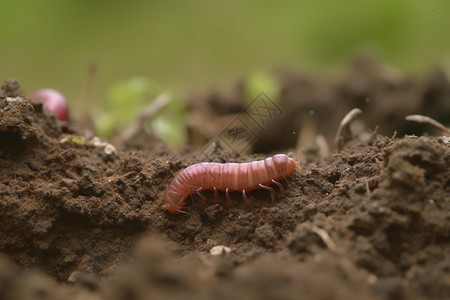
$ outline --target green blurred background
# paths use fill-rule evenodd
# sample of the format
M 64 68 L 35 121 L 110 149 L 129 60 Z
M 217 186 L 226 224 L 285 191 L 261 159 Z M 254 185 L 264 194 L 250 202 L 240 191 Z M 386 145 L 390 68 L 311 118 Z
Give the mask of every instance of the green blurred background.
M 265 1 L 89 1 L 85 0 L 67 1 L 2 0 L 0 6 L 0 79 L 17 78 L 26 92 L 30 93 L 38 88 L 50 87 L 61 90 L 73 104 L 82 96 L 87 79 L 88 64 L 92 62 L 99 66 L 93 96 L 100 102 L 106 100 L 108 87 L 117 81 L 138 76 L 150 78 L 182 93 L 201 89 L 212 85 L 225 86 L 239 77 L 260 70 L 283 66 L 310 72 L 329 73 L 341 70 L 355 54 L 367 51 L 376 53 L 382 60 L 408 72 L 424 74 L 439 66 L 449 67 L 450 63 L 450 0 L 379 0 Z

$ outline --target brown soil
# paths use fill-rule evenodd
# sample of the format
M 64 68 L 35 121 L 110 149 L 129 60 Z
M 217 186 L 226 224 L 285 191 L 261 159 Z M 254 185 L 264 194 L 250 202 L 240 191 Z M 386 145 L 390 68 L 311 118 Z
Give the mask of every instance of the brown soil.
M 274 203 L 267 191 L 257 190 L 248 194 L 253 207 L 246 207 L 239 193 L 232 193 L 233 204 L 230 208 L 225 202 L 215 203 L 211 192 L 204 193 L 208 200 L 204 202 L 193 196 L 187 214 L 171 215 L 161 209 L 165 188 L 176 173 L 189 165 L 203 161 L 206 157 L 197 147 L 189 147 L 180 155 L 153 138 L 150 144 L 140 137 L 132 146 L 117 145 L 118 153 L 106 154 L 103 146 L 97 146 L 86 136 L 84 144 L 64 137 L 81 134 L 70 125 L 60 123 L 38 103 L 29 103 L 15 82 L 5 83 L 0 95 L 0 299 L 143 299 L 147 298 L 208 299 L 450 299 L 450 141 L 448 137 L 416 136 L 394 137 L 393 132 L 420 132 L 431 128 L 403 121 L 404 116 L 411 113 L 429 114 L 443 121 L 450 119 L 450 84 L 442 73 L 428 80 L 410 79 L 388 73 L 381 66 L 356 64 L 345 80 L 321 80 L 286 72 L 279 78 L 283 88 L 281 105 L 292 107 L 278 124 L 278 135 L 265 134 L 254 147 L 255 151 L 293 150 L 297 138 L 283 133 L 299 129 L 298 116 L 311 109 L 311 100 L 318 118 L 312 127 L 331 141 L 342 116 L 354 106 L 369 112 L 360 117 L 369 128 L 380 124 L 379 133 L 368 131 L 348 143 L 342 151 L 320 159 L 318 147 L 307 147 L 302 163 L 303 173 L 290 176 L 285 197 L 278 192 Z M 243 106 L 241 88 L 237 85 L 233 103 L 221 94 L 205 95 L 203 103 L 212 104 L 217 116 L 238 112 Z M 265 158 L 265 154 L 236 156 L 218 149 L 208 157 L 217 162 L 242 162 Z M 231 248 L 231 253 L 215 256 L 210 254 L 210 249 L 219 245 Z M 202 111 L 195 101 L 191 103 L 191 110 Z M 367 95 L 378 101 L 365 102 Z M 371 107 L 359 107 L 360 100 Z

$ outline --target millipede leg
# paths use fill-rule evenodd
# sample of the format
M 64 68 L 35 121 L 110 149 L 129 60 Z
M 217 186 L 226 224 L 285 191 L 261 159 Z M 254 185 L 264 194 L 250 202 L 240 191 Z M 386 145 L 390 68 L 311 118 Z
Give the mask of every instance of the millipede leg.
M 271 187 L 260 184 L 259 185 L 260 187 L 265 189 L 269 191 L 270 191 L 271 195 L 271 200 L 274 201 L 275 195 L 275 190 L 272 188 Z
M 194 198 L 194 194 L 191 194 L 189 197 L 193 206 L 194 205 L 196 204 L 198 199 L 195 197 Z
M 192 214 L 186 211 L 180 210 L 175 210 L 178 212 L 183 214 L 192 215 Z
M 215 202 L 219 202 L 220 201 L 217 189 L 216 188 L 215 186 L 214 188 L 214 200 Z
M 229 194 L 229 190 L 227 187 L 225 193 L 226 194 L 226 198 L 229 206 L 232 206 L 232 202 Z
M 284 192 L 284 188 L 283 188 L 282 184 L 272 179 L 271 181 L 278 186 L 283 196 L 285 196 Z
M 243 189 L 242 192 L 243 198 L 246 205 L 250 207 L 252 206 L 251 202 L 249 201 L 246 195 L 245 189 Z
M 200 188 L 196 190 L 197 195 L 199 195 L 202 200 L 205 201 L 206 199 L 206 197 L 199 192 L 202 191 L 203 188 L 201 186 Z
M 292 187 L 288 179 L 284 176 L 283 177 L 285 181 L 286 181 L 289 188 L 290 189 L 292 189 Z

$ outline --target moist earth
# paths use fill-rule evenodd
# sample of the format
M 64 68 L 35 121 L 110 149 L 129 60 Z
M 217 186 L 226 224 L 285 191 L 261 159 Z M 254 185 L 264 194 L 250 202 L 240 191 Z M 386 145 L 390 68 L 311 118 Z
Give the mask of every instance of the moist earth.
M 415 133 L 433 129 L 405 122 L 394 116 L 417 112 L 426 114 L 439 110 L 444 119 L 449 117 L 448 102 L 449 83 L 440 75 L 424 80 L 406 78 L 383 71 L 356 72 L 369 64 L 360 62 L 349 73 L 360 81 L 350 83 L 350 77 L 334 83 L 287 72 L 280 77 L 284 95 L 280 104 L 305 110 L 308 105 L 300 98 L 296 103 L 294 93 L 311 92 L 318 99 L 362 98 L 365 94 L 388 95 L 391 105 L 359 117 L 369 126 L 378 130 L 368 130 L 348 142 L 343 149 L 324 156 L 317 145 L 303 148 L 302 173 L 296 173 L 283 182 L 284 194 L 278 190 L 273 202 L 268 191 L 257 190 L 247 194 L 252 206 L 247 206 L 239 193 L 231 193 L 232 205 L 228 204 L 222 192 L 217 203 L 212 192 L 205 192 L 206 202 L 195 196 L 189 199 L 185 214 L 172 215 L 162 209 L 165 189 L 175 174 L 187 166 L 207 160 L 218 162 L 246 162 L 262 159 L 279 149 L 285 153 L 298 151 L 290 134 L 294 114 L 290 113 L 279 122 L 278 134 L 271 138 L 270 134 L 262 136 L 251 151 L 262 154 L 231 154 L 219 147 L 207 155 L 194 144 L 176 153 L 154 138 L 139 137 L 131 144 L 114 146 L 86 134 L 72 124 L 61 123 L 38 102 L 30 103 L 15 81 L 5 82 L 0 93 L 0 299 L 140 299 L 144 298 L 207 299 L 437 299 L 450 298 L 450 138 L 443 136 L 394 135 L 394 131 Z M 217 94 L 204 95 L 203 103 L 214 104 L 216 113 L 226 115 L 240 109 L 241 93 L 235 92 L 234 102 Z M 347 108 L 359 107 L 351 101 L 335 111 L 338 115 L 312 127 L 330 142 Z M 394 99 L 396 94 L 402 99 L 414 94 L 414 111 Z M 330 111 L 329 103 L 322 105 L 315 101 L 315 112 Z M 190 111 L 203 111 L 191 101 Z M 421 111 L 427 100 L 435 104 Z M 218 256 L 212 250 L 223 249 Z M 327 120 L 328 113 L 318 113 Z M 382 122 L 373 124 L 376 117 Z M 287 141 L 278 142 L 287 135 Z

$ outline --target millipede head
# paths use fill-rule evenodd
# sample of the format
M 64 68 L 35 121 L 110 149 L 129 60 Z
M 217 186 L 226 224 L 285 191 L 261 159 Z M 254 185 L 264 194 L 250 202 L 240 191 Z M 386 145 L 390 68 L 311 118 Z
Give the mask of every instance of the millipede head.
M 297 172 L 301 174 L 302 172 L 302 170 L 300 166 L 300 160 L 298 160 L 297 159 L 295 168 Z
M 185 205 L 178 205 L 175 203 L 166 202 L 165 204 L 161 206 L 161 209 L 165 210 L 173 214 L 178 214 L 183 212 L 184 206 Z
M 302 168 L 301 170 L 300 164 L 302 160 L 303 156 L 303 152 L 302 152 L 299 154 L 295 153 L 297 154 L 294 156 L 298 156 L 298 159 L 295 158 L 295 168 L 298 173 L 302 173 Z

